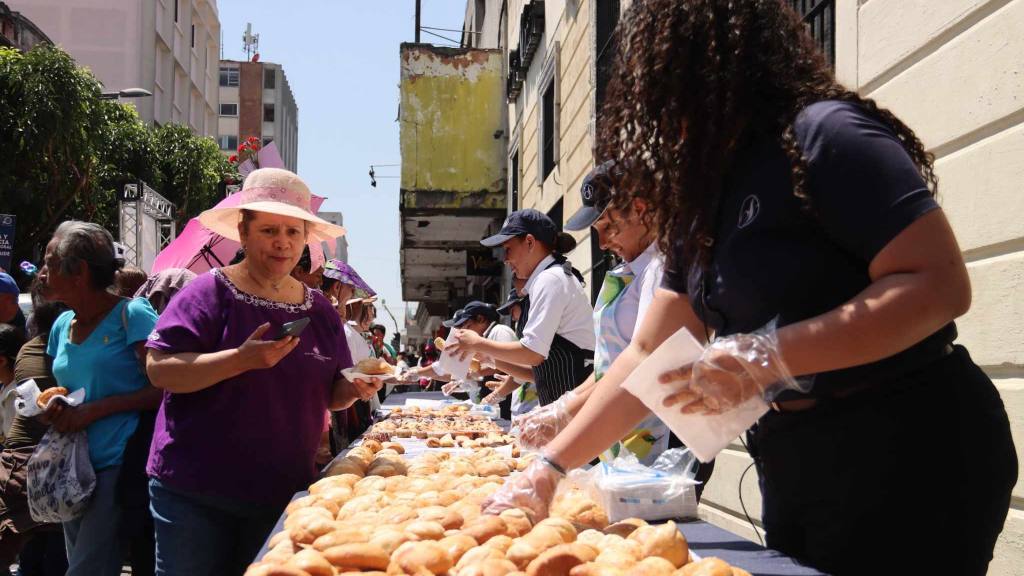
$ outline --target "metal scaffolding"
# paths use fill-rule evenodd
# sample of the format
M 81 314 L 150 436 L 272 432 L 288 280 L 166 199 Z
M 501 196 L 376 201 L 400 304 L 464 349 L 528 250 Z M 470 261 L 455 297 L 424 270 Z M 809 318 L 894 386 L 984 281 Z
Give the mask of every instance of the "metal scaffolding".
M 158 253 L 177 237 L 174 219 L 175 205 L 143 182 L 125 184 L 120 200 L 119 237 L 125 248 L 125 263 L 147 270 Z

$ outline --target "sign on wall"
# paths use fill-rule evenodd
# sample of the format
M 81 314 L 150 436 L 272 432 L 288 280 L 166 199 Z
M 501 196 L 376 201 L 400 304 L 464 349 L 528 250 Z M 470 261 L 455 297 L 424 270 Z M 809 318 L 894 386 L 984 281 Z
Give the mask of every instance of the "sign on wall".
M 11 263 L 13 256 L 13 248 L 15 236 L 15 231 L 16 215 L 0 214 L 0 269 L 7 271 L 11 271 Z

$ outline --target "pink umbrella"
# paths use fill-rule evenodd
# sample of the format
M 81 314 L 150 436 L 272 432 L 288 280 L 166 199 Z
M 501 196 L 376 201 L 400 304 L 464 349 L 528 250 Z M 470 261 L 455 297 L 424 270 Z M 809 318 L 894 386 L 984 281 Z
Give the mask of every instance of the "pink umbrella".
M 240 247 L 239 243 L 214 233 L 202 225 L 197 218 L 192 218 L 181 233 L 164 249 L 158 254 L 149 274 L 154 274 L 168 268 L 185 268 L 199 275 L 215 267 L 226 266 L 233 258 Z M 308 245 L 314 270 L 325 262 L 322 244 L 318 242 L 313 242 Z M 232 207 L 239 203 L 242 195 L 237 193 L 229 196 L 217 204 L 216 208 Z M 326 198 L 312 195 L 311 206 L 316 213 Z

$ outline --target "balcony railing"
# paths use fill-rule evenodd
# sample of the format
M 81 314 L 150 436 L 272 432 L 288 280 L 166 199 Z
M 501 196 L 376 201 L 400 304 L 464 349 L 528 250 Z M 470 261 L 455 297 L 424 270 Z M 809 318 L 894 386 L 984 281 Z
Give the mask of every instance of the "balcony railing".
M 835 0 L 788 0 L 791 6 L 808 26 L 811 34 L 819 47 L 823 51 L 828 62 L 834 66 L 835 60 Z

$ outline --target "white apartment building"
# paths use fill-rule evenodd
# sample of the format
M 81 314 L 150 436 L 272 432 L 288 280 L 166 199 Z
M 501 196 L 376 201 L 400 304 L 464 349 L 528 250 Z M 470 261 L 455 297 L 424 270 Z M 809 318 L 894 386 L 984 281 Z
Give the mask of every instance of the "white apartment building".
M 124 100 L 134 105 L 145 122 L 155 124 L 175 123 L 187 125 L 197 134 L 215 137 L 217 128 L 217 74 L 220 44 L 220 25 L 216 0 L 7 0 L 11 8 L 22 12 L 81 65 L 89 68 L 104 85 L 104 90 L 113 92 L 127 88 L 142 88 L 151 92 L 153 97 Z

